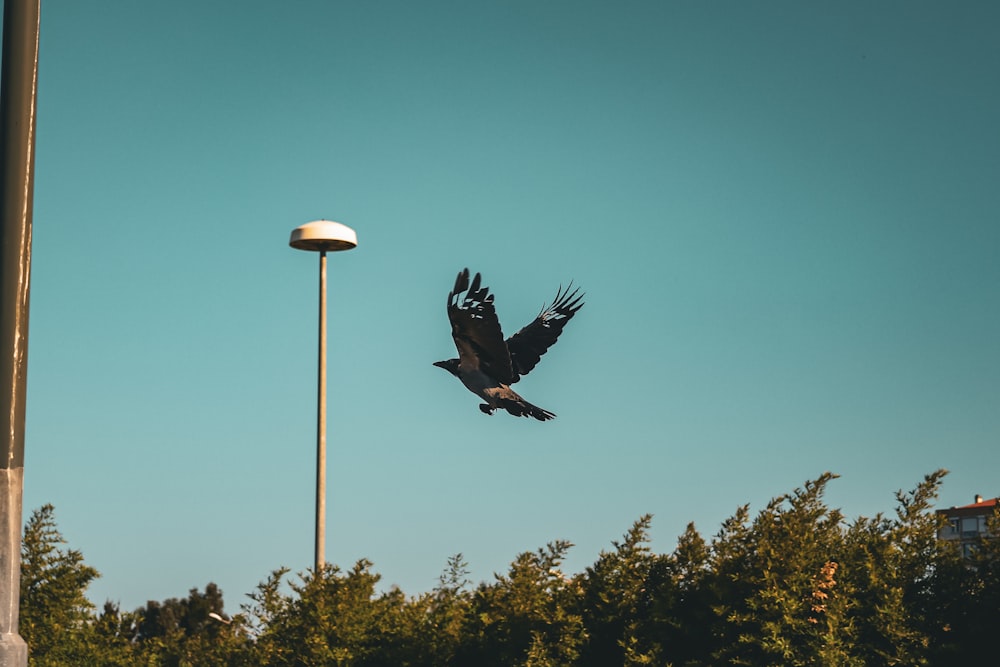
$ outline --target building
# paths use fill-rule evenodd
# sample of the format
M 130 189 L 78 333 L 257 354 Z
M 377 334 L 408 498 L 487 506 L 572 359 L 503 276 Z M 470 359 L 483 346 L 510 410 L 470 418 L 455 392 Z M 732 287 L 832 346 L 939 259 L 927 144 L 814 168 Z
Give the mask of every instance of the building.
M 947 522 L 938 532 L 938 539 L 959 542 L 963 556 L 968 557 L 975 544 L 983 537 L 989 534 L 987 527 L 987 521 L 997 508 L 997 498 L 983 500 L 982 496 L 976 495 L 974 504 L 972 504 L 935 511 L 937 515 L 946 517 Z

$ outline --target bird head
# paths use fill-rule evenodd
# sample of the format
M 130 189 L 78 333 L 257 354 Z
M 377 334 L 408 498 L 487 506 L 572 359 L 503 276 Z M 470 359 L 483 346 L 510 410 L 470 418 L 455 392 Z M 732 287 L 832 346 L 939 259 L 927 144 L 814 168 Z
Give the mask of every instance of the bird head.
M 458 378 L 458 371 L 459 359 L 448 359 L 450 360 L 438 361 L 433 363 L 434 366 L 442 368 Z

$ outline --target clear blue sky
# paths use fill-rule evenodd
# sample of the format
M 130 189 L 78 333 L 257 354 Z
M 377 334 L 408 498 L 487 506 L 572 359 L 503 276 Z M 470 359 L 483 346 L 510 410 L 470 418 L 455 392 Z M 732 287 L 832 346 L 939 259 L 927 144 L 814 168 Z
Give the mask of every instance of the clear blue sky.
M 893 491 L 911 488 L 931 470 L 948 468 L 941 506 L 1000 493 L 1000 83 L 1000 6 L 992 2 L 338 2 L 44 1 L 42 23 L 24 513 L 51 501 L 64 536 L 104 575 L 90 589 L 94 601 L 117 600 L 127 609 L 216 581 L 233 613 L 257 583 L 282 564 L 302 572 L 312 559 L 317 258 L 286 246 L 293 227 L 320 217 L 356 228 L 360 248 L 330 258 L 330 426 L 328 559 L 344 566 L 368 557 L 384 580 L 413 595 L 432 588 L 449 555 L 463 552 L 477 582 L 504 570 L 516 554 L 559 538 L 575 542 L 566 570 L 582 571 L 643 513 L 654 513 L 652 548 L 668 553 L 689 520 L 710 537 L 741 503 L 754 509 L 828 470 L 840 474 L 827 499 L 852 517 L 893 510 Z M 508 335 L 527 322 L 571 278 L 587 291 L 587 304 L 519 392 L 560 416 L 548 424 L 479 412 L 476 398 L 431 362 L 455 355 L 443 304 L 456 273 L 464 266 L 483 272 Z

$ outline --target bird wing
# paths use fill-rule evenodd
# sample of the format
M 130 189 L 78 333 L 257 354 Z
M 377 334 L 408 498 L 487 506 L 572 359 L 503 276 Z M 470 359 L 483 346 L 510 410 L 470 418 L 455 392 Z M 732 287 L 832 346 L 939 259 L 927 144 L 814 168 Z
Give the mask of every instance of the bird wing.
M 551 305 L 545 307 L 533 321 L 509 338 L 506 342 L 514 372 L 513 382 L 517 381 L 519 376 L 528 374 L 537 364 L 544 353 L 555 343 L 566 324 L 583 305 L 583 294 L 578 294 L 579 288 L 571 292 L 572 282 L 564 291 L 561 286 Z
M 459 353 L 459 368 L 469 371 L 478 369 L 504 384 L 510 384 L 514 377 L 511 360 L 493 304 L 493 297 L 488 288 L 481 286 L 481 276 L 477 272 L 471 282 L 468 268 L 458 274 L 453 290 L 449 293 L 447 310 L 452 329 L 452 335 Z

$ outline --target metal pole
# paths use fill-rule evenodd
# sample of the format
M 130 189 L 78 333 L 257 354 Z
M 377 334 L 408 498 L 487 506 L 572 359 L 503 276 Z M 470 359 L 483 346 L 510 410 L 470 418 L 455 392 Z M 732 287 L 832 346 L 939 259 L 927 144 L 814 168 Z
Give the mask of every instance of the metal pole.
M 315 573 L 319 573 L 325 562 L 324 548 L 325 544 L 326 494 L 326 408 L 327 328 L 327 265 L 326 250 L 319 252 L 319 314 L 318 393 L 316 497 L 315 558 Z
M 27 362 L 36 103 L 39 42 L 39 0 L 5 0 L 3 20 L 2 70 L 0 86 L 0 170 L 2 221 L 0 228 L 0 416 L 0 573 L 0 667 L 26 667 L 28 647 L 18 633 L 24 442 L 24 426 Z

